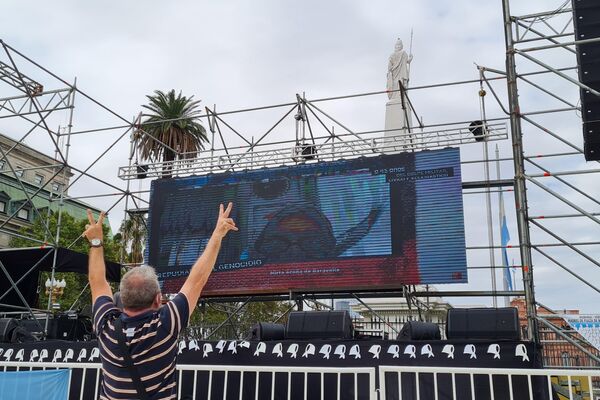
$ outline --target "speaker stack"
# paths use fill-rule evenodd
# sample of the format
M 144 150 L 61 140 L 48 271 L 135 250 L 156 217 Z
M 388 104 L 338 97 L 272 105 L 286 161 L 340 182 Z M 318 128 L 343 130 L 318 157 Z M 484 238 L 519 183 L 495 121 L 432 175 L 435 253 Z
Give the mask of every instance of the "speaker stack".
M 409 321 L 404 323 L 397 337 L 397 340 L 406 341 L 420 341 L 441 340 L 441 333 L 439 328 L 437 324 L 428 322 L 414 321 Z
M 283 340 L 285 337 L 285 326 L 282 324 L 259 322 L 253 326 L 251 332 L 250 336 L 251 340 L 266 341 L 279 340 Z
M 52 332 L 52 338 L 61 340 L 80 341 L 91 338 L 92 334 L 92 322 L 90 318 L 74 313 L 61 313 L 55 317 L 55 324 Z
M 92 321 L 90 317 L 77 313 L 62 313 L 51 317 L 48 321 L 46 339 L 76 341 L 83 341 L 90 340 L 93 336 L 93 332 Z M 36 319 L 23 319 L 17 322 L 23 328 L 34 335 L 41 337 L 46 323 L 46 319 L 43 317 Z M 2 322 L 0 319 L 0 338 L 1 340 Z
M 19 321 L 14 318 L 0 318 L 0 343 L 8 343 L 12 342 L 12 335 L 14 330 L 19 326 Z
M 352 321 L 348 311 L 300 311 L 290 313 L 288 319 L 285 335 L 287 339 L 350 339 L 354 339 L 354 331 Z
M 516 341 L 520 340 L 520 332 L 518 312 L 516 308 L 508 307 L 510 308 L 481 308 L 459 309 L 452 309 L 448 310 L 447 319 L 447 337 L 449 340 L 458 339 L 479 339 L 502 340 L 509 340 Z
M 600 97 L 583 88 L 580 91 L 583 124 L 584 144 L 584 153 L 586 161 L 600 160 Z M 575 39 L 579 41 L 600 38 L 600 2 L 596 0 L 572 0 L 574 17 Z M 579 75 L 579 81 L 590 88 L 600 92 L 600 41 L 577 45 L 576 50 Z

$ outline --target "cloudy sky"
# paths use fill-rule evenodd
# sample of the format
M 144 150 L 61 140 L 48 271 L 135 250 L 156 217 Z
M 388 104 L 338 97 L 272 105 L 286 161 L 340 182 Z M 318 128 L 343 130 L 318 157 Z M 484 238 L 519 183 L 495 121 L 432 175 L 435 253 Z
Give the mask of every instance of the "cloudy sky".
M 140 112 L 146 95 L 156 89 L 167 90 L 174 88 L 202 100 L 202 104 L 221 111 L 293 102 L 297 93 L 312 99 L 385 90 L 387 59 L 397 37 L 403 38 L 407 51 L 412 43 L 411 87 L 479 78 L 475 64 L 503 70 L 505 54 L 501 2 L 488 0 L 336 1 L 161 1 L 31 2 L 4 0 L 0 23 L 0 39 L 70 83 L 77 77 L 78 88 L 128 121 Z M 411 99 L 426 125 L 481 119 L 479 83 L 411 91 Z M 595 313 L 600 305 L 598 294 L 534 251 L 537 300 L 554 308 L 576 308 Z M 386 96 L 380 95 L 319 103 L 322 110 L 355 131 L 382 130 Z M 68 159 L 72 165 L 84 169 L 124 133 L 123 128 L 73 136 Z M 464 194 L 467 246 L 487 246 L 485 197 L 481 194 Z M 74 131 L 122 125 L 123 121 L 78 93 L 74 117 Z M 89 172 L 123 189 L 128 184 L 117 177 L 117 168 L 128 164 L 129 139 L 126 134 L 91 168 Z M 261 137 L 288 109 L 279 109 L 226 116 L 226 120 L 249 139 Z M 569 242 L 590 242 L 598 239 L 600 231 L 597 223 L 580 218 L 541 221 Z M 580 117 L 573 111 L 531 117 L 581 147 Z M 600 281 L 599 267 L 564 246 L 544 250 L 597 286 Z M 531 216 L 576 213 L 574 209 L 531 184 L 528 190 Z M 534 128 L 530 123 L 523 126 L 527 155 L 570 151 L 567 146 Z M 524 112 L 567 107 L 523 82 L 519 94 Z M 576 104 L 579 97 L 575 86 L 555 77 L 541 76 L 530 78 Z M 541 181 L 587 211 L 598 212 L 598 203 L 548 179 Z M 84 177 L 70 190 L 73 197 L 115 193 L 111 187 Z M 470 285 L 440 286 L 439 290 L 490 289 L 490 270 L 470 269 Z M 548 170 L 561 171 L 595 167 L 578 156 L 540 161 Z M 63 84 L 16 56 L 21 71 L 44 84 L 46 89 L 64 88 Z M 556 8 L 564 2 L 536 0 L 513 6 L 513 16 Z M 563 50 L 552 50 L 539 56 L 558 67 L 575 66 L 575 56 Z M 11 118 L 0 120 L 0 131 L 16 139 L 25 134 L 28 123 Z M 592 175 L 564 177 L 599 199 L 600 189 Z M 36 130 L 24 142 L 42 151 L 53 151 L 45 133 Z M 274 141 L 294 138 L 293 121 L 285 120 L 268 138 Z M 512 245 L 518 244 L 512 193 L 505 195 Z M 473 267 L 490 265 L 488 250 L 468 250 L 469 265 Z M 462 160 L 477 160 L 483 157 L 483 147 L 474 144 L 461 147 Z M 482 164 L 468 164 L 463 167 L 464 180 L 483 180 Z M 485 105 L 487 118 L 505 117 L 501 109 L 488 94 Z M 99 208 L 111 208 L 119 197 L 105 196 L 85 200 Z M 532 228 L 532 242 L 539 245 L 558 242 L 537 228 Z M 67 113 L 59 113 L 47 119 L 51 129 L 67 125 Z M 111 214 L 112 229 L 117 230 L 125 205 L 121 200 Z M 493 196 L 494 240 L 499 241 L 497 197 Z M 458 304 L 490 304 L 489 298 L 451 299 Z M 501 158 L 512 155 L 509 139 L 490 144 L 498 143 Z M 578 247 L 597 261 L 600 255 L 598 246 L 589 245 Z M 536 65 L 519 58 L 519 72 L 540 70 Z M 500 98 L 506 104 L 505 81 L 492 83 Z M 513 178 L 511 162 L 501 163 L 501 178 Z M 133 181 L 130 190 L 146 190 L 150 182 Z M 17 94 L 5 84 L 0 87 L 0 98 Z M 230 130 L 224 133 L 229 145 L 241 144 Z M 510 250 L 509 257 L 519 263 L 518 251 Z M 531 164 L 527 173 L 540 173 Z M 7 62 L 6 55 L 1 53 L 0 61 Z

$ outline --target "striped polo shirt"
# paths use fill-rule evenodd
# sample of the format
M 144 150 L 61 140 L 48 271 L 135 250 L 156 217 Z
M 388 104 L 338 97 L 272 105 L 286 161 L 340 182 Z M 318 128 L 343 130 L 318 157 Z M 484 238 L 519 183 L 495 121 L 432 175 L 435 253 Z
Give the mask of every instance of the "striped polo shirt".
M 180 293 L 173 299 L 157 310 L 149 311 L 133 317 L 129 317 L 116 307 L 112 299 L 107 296 L 100 296 L 94 304 L 94 330 L 97 336 L 102 365 L 102 382 L 100 390 L 100 399 L 138 399 L 137 393 L 120 351 L 114 325 L 115 318 L 121 318 L 127 344 L 143 385 L 150 400 L 177 398 L 176 366 L 177 340 L 179 332 L 187 325 L 189 314 L 188 302 L 184 294 Z

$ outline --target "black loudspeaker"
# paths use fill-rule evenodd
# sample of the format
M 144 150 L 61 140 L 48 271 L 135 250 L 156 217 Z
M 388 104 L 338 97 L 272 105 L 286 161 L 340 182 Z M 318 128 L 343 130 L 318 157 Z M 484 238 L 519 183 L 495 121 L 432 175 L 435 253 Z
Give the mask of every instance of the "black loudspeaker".
M 259 322 L 252 327 L 251 336 L 251 340 L 265 341 L 278 340 L 283 340 L 285 337 L 285 327 L 283 324 L 279 324 Z
M 474 135 L 476 142 L 480 142 L 485 140 L 483 126 L 484 128 L 484 122 L 480 120 L 478 120 L 470 123 L 469 127 L 469 131 Z
M 37 338 L 23 326 L 18 326 L 12 330 L 11 339 L 11 343 L 28 343 L 37 341 Z
M 63 313 L 65 314 L 59 314 L 55 319 L 55 329 L 53 332 L 49 332 L 49 336 L 54 339 L 76 341 L 81 341 L 92 336 L 92 323 L 90 318 L 76 314 Z
M 580 92 L 582 112 L 584 141 L 584 153 L 586 161 L 600 160 L 600 130 L 597 125 L 600 120 L 600 97 L 593 94 L 587 90 L 581 88 Z M 572 0 L 575 35 L 575 40 L 584 40 L 600 37 L 600 3 L 596 0 Z M 580 82 L 593 89 L 600 92 L 600 42 L 576 45 L 576 49 L 579 77 Z
M 20 325 L 29 332 L 35 334 L 39 336 L 43 335 L 45 326 L 46 326 L 46 322 L 45 318 L 41 318 L 37 319 L 20 319 Z M 53 316 L 48 321 L 48 328 L 49 336 L 52 336 L 52 333 L 55 329 L 55 321 Z
M 291 312 L 289 315 L 286 330 L 286 339 L 352 339 L 354 336 L 354 331 L 350 315 L 348 311 L 302 311 L 298 312 Z
M 306 144 L 303 139 L 302 143 L 296 140 L 296 145 L 294 149 L 292 159 L 297 162 L 302 162 L 308 160 L 312 160 L 316 158 L 317 154 L 317 147 L 313 144 Z
M 12 336 L 14 329 L 18 327 L 19 325 L 18 321 L 14 318 L 0 318 L 0 343 L 10 343 L 12 340 Z
M 48 321 L 47 334 L 46 338 L 51 339 L 77 341 L 90 340 L 93 336 L 93 329 L 91 317 L 78 313 L 63 313 L 52 317 Z M 40 318 L 38 319 L 24 319 L 20 321 L 20 325 L 27 331 L 38 336 L 42 334 L 46 325 L 46 318 Z
M 460 309 L 452 309 L 448 310 L 447 319 L 447 339 L 487 339 L 496 340 L 500 339 L 505 340 L 520 340 L 520 332 L 518 314 L 517 308 L 510 307 L 508 308 L 482 308 Z
M 149 169 L 148 165 L 136 165 L 137 180 L 138 179 L 143 179 L 147 178 L 148 169 Z
M 440 330 L 437 324 L 428 322 L 412 321 L 404 323 L 397 337 L 397 340 L 407 341 L 430 340 L 441 340 L 441 335 Z
M 302 151 L 302 155 L 305 160 L 311 160 L 316 158 L 316 147 L 313 145 L 304 145 Z

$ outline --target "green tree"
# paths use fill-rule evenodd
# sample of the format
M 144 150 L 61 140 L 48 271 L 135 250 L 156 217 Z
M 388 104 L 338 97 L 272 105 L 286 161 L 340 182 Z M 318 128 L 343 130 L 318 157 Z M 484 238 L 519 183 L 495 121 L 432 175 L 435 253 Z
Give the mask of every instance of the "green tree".
M 286 311 L 288 311 L 290 305 L 286 302 L 277 301 L 259 302 L 252 302 L 244 306 L 239 312 L 232 316 L 233 313 L 240 307 L 242 303 L 229 302 L 225 303 L 218 303 L 208 301 L 196 309 L 192 315 L 185 335 L 191 338 L 201 339 L 211 332 L 210 340 L 231 339 L 243 339 L 247 337 L 250 332 L 253 325 L 259 322 L 272 322 L 285 323 L 287 319 Z M 211 333 L 226 320 L 228 321 L 217 331 Z
M 91 303 L 89 288 L 86 289 L 87 283 L 87 276 L 79 273 L 55 273 L 55 279 L 60 280 L 64 279 L 67 284 L 63 294 L 59 300 L 62 310 L 69 308 L 80 295 L 78 305 L 82 306 Z M 78 220 L 64 211 L 61 217 L 60 239 L 58 245 L 79 252 L 87 254 L 89 246 L 86 240 L 80 237 L 87 223 L 87 219 Z M 55 233 L 58 221 L 58 213 L 51 212 L 47 219 L 36 218 L 31 226 L 21 228 L 19 234 L 41 240 L 47 240 L 47 233 L 42 224 L 47 223 L 50 232 Z M 104 246 L 106 259 L 112 261 L 118 261 L 119 251 L 119 243 L 109 236 L 109 228 L 106 224 L 104 228 L 105 240 Z M 48 297 L 44 292 L 44 283 L 51 277 L 51 272 L 41 272 L 40 277 L 39 308 L 47 308 Z M 39 247 L 39 243 L 19 237 L 13 237 L 10 242 L 10 248 Z
M 147 94 L 148 104 L 141 106 L 150 112 L 142 114 L 144 119 L 134 136 L 137 148 L 142 159 L 146 160 L 167 162 L 179 159 L 194 158 L 198 152 L 204 148 L 204 143 L 208 141 L 205 128 L 197 120 L 201 112 L 199 105 L 200 101 L 194 101 L 193 96 L 187 97 L 180 93 L 176 95 L 175 90 L 170 90 L 167 94 L 157 89 L 152 96 Z M 172 165 L 165 165 L 162 172 L 163 177 L 170 177 L 172 172 Z M 178 156 L 175 152 L 185 154 Z M 170 147 L 165 147 L 163 143 Z

